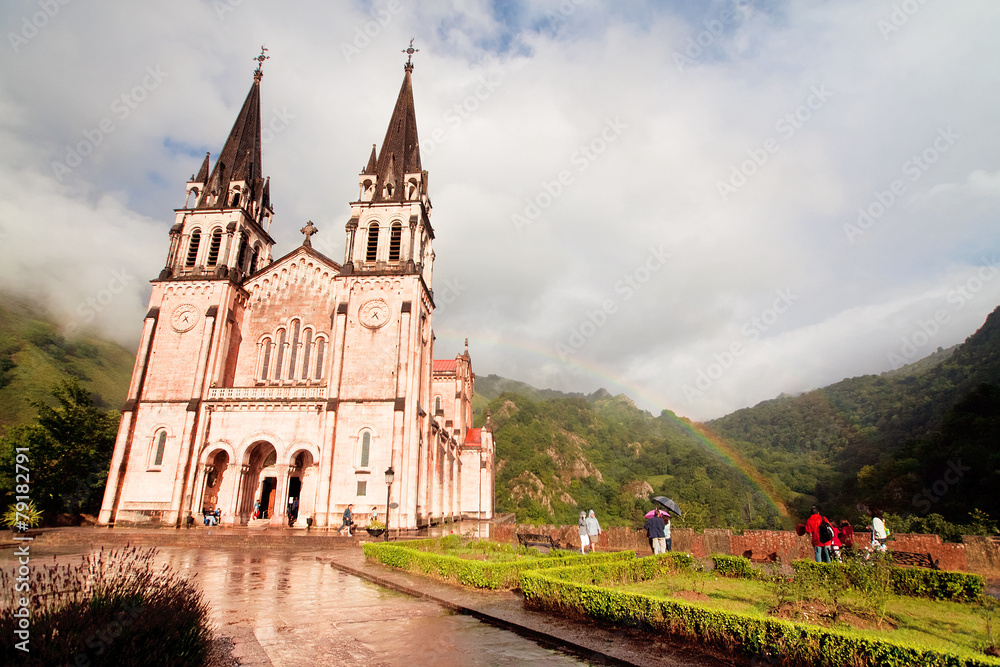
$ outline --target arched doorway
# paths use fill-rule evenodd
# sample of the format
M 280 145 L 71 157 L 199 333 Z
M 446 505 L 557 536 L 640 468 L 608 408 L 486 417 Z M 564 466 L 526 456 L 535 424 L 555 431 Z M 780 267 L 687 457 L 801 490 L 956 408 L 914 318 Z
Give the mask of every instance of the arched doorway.
M 269 442 L 259 442 L 249 449 L 245 459 L 246 471 L 243 477 L 238 511 L 241 523 L 245 524 L 254 518 L 268 518 L 273 516 L 275 509 L 274 505 L 277 499 L 277 489 L 276 450 Z
M 206 459 L 204 487 L 200 509 L 203 516 L 213 512 L 217 509 L 222 510 L 222 498 L 225 497 L 227 503 L 231 495 L 221 493 L 224 480 L 226 481 L 226 472 L 230 463 L 229 454 L 224 450 L 220 449 L 210 454 Z

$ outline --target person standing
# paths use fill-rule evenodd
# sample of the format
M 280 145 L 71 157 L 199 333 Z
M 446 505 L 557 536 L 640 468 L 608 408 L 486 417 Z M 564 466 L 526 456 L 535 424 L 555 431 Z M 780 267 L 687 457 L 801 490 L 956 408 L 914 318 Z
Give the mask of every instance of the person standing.
M 852 551 L 854 547 L 854 531 L 849 521 L 842 519 L 839 528 L 840 538 L 844 551 Z
M 831 527 L 828 519 L 820 515 L 817 506 L 811 507 L 811 514 L 805 525 L 805 530 L 810 533 L 814 550 L 814 555 L 816 562 L 820 562 L 831 563 L 830 548 L 833 542 L 832 536 L 826 539 L 821 535 L 821 528 L 825 523 Z
M 661 512 L 665 523 L 664 530 L 665 547 L 665 551 L 672 551 L 671 527 L 670 522 L 670 515 L 666 512 Z
M 664 553 L 666 549 L 666 539 L 664 535 L 665 524 L 664 520 L 659 511 L 655 511 L 650 517 L 646 519 L 645 527 L 652 542 L 654 555 Z
M 586 548 L 590 543 L 587 525 L 587 517 L 586 512 L 582 511 L 581 510 L 578 521 L 578 532 L 581 544 L 581 554 L 586 554 Z
M 602 530 L 593 510 L 590 510 L 589 514 L 586 520 L 586 525 L 591 549 L 591 553 L 594 553 L 600 534 Z
M 888 535 L 888 531 L 882 518 L 881 519 L 882 511 L 877 509 L 873 508 L 869 511 L 871 522 L 868 528 L 872 531 L 871 542 L 871 546 L 874 551 L 881 553 L 885 553 L 887 549 L 886 543 Z

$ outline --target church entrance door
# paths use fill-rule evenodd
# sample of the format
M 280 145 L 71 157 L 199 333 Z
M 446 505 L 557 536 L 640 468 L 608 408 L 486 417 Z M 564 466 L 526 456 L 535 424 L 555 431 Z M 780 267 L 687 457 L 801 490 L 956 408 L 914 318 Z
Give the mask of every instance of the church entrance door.
M 274 476 L 265 478 L 267 518 L 271 518 L 274 514 L 274 507 L 276 494 L 277 480 Z M 262 506 L 266 505 L 262 501 Z

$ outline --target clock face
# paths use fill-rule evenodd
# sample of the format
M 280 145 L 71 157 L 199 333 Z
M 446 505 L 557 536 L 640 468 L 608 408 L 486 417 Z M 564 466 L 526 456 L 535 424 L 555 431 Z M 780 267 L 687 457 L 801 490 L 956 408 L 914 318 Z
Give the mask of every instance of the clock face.
M 197 324 L 199 317 L 198 310 L 194 305 L 188 304 L 182 304 L 175 309 L 170 318 L 170 323 L 173 329 L 179 333 L 183 333 L 192 329 Z
M 383 326 L 389 321 L 390 313 L 389 308 L 386 302 L 380 299 L 376 299 L 367 302 L 360 307 L 359 314 L 359 318 L 362 325 L 372 329 L 376 329 Z

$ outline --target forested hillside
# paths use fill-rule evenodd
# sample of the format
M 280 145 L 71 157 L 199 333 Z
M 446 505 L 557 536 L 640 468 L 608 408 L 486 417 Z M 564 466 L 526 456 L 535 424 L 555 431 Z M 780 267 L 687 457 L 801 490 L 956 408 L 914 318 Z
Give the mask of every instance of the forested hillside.
M 490 402 L 497 446 L 497 510 L 516 513 L 521 522 L 574 524 L 579 510 L 593 510 L 608 525 L 640 525 L 644 513 L 651 509 L 650 495 L 666 495 L 680 504 L 686 516 L 674 524 L 695 527 L 772 527 L 782 525 L 776 508 L 742 472 L 715 453 L 680 419 L 665 411 L 658 419 L 639 409 L 626 396 L 611 396 L 602 390 L 587 398 L 577 397 L 534 400 L 518 393 L 505 392 Z
M 800 511 L 817 499 L 832 514 L 854 515 L 859 504 L 883 506 L 888 511 L 913 514 L 940 513 L 952 521 L 963 521 L 974 507 L 985 510 L 995 518 L 1000 512 L 994 484 L 1000 480 L 1000 352 L 1000 308 L 989 316 L 982 328 L 953 351 L 941 351 L 933 357 L 891 373 L 853 378 L 799 396 L 774 399 L 709 422 L 709 426 L 727 439 L 763 472 L 779 480 L 798 496 L 793 498 Z
M 134 361 L 134 352 L 113 343 L 86 335 L 68 341 L 49 317 L 34 306 L 0 294 L 0 426 L 32 422 L 36 413 L 31 401 L 52 402 L 51 389 L 60 382 L 74 377 L 88 391 L 97 407 L 118 409 L 124 401 Z

